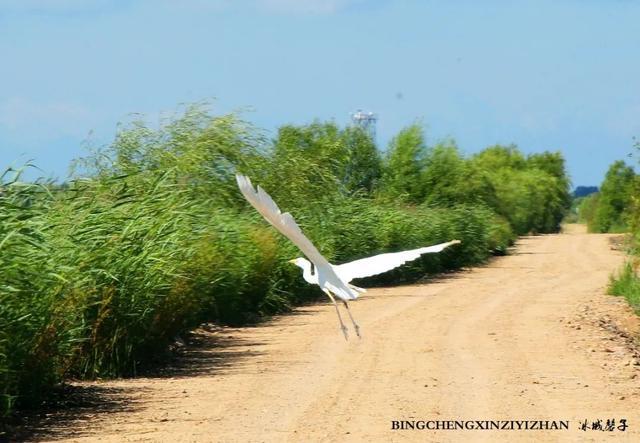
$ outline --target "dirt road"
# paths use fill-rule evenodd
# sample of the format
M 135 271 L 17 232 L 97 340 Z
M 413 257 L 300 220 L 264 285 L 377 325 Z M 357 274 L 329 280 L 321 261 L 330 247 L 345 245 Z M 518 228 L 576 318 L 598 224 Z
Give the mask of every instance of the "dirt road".
M 203 332 L 196 336 L 200 343 L 190 347 L 184 359 L 161 376 L 103 383 L 79 387 L 104 398 L 106 406 L 79 407 L 65 418 L 56 417 L 36 439 L 80 441 L 224 441 L 640 441 L 640 367 L 629 335 L 638 332 L 637 321 L 623 300 L 604 294 L 608 276 L 623 263 L 623 255 L 611 248 L 608 235 L 588 235 L 575 225 L 564 234 L 523 238 L 512 255 L 496 259 L 485 267 L 461 272 L 428 284 L 371 290 L 351 307 L 362 327 L 363 337 L 345 342 L 339 330 L 333 306 L 325 304 L 302 308 L 260 327 Z M 560 431 L 416 430 L 391 430 L 393 420 L 569 420 L 569 429 Z M 579 421 L 589 421 L 627 419 L 627 431 L 579 430 Z

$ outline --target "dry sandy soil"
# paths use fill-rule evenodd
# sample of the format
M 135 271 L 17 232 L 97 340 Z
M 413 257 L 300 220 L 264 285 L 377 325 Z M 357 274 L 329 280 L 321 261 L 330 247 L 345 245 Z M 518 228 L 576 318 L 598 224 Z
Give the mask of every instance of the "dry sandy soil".
M 75 395 L 84 398 L 63 411 L 42 417 L 28 437 L 39 441 L 117 442 L 130 441 L 186 442 L 363 441 L 640 441 L 640 360 L 633 337 L 638 335 L 638 321 L 623 300 L 604 294 L 609 275 L 623 263 L 623 254 L 612 247 L 611 235 L 588 235 L 578 226 L 569 226 L 563 234 L 522 238 L 511 255 L 493 260 L 488 266 L 464 271 L 420 285 L 371 290 L 351 307 L 362 327 L 363 339 L 343 340 L 333 307 L 327 303 L 296 309 L 294 313 L 253 328 L 201 329 L 192 336 L 181 357 L 160 374 L 142 378 L 74 385 Z M 392 430 L 391 420 L 569 420 L 568 431 Z M 626 418 L 627 431 L 579 430 L 579 422 Z

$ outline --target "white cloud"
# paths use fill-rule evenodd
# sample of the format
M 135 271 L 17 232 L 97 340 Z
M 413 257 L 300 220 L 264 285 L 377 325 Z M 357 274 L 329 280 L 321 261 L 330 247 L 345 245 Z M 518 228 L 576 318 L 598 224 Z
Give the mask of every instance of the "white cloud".
M 193 10 L 211 12 L 221 12 L 233 10 L 248 11 L 255 10 L 267 13 L 279 14 L 327 15 L 336 13 L 358 4 L 363 4 L 367 0 L 185 0 L 181 1 L 171 0 L 132 0 L 124 3 L 113 0 L 0 0 L 0 13 L 29 14 L 72 14 L 98 12 L 109 9 L 143 5 L 155 8 L 166 8 L 174 10 Z
M 176 2 L 172 0 L 145 0 L 151 5 L 160 3 L 171 8 L 180 10 L 189 9 L 195 9 L 200 11 L 215 12 L 221 12 L 233 10 L 238 11 L 257 11 L 272 14 L 281 14 L 326 15 L 336 13 L 357 4 L 363 3 L 367 0 L 184 0 L 181 2 Z
M 292 14 L 332 14 L 338 12 L 356 4 L 363 2 L 365 0 L 256 0 L 256 3 L 259 8 L 268 12 Z
M 0 0 L 0 12 L 25 13 L 45 13 L 50 14 L 83 12 L 99 10 L 107 6 L 114 4 L 114 0 L 94 0 L 90 1 L 84 0 Z
M 86 136 L 96 122 L 95 116 L 86 108 L 78 104 L 60 102 L 48 103 L 39 103 L 23 98 L 11 98 L 0 103 L 0 128 L 6 131 L 20 133 L 33 137 Z

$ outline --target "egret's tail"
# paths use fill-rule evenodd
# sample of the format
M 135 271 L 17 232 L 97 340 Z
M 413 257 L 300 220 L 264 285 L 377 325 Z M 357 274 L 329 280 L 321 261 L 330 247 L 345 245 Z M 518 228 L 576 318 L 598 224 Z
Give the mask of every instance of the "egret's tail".
M 343 300 L 348 301 L 353 300 L 357 298 L 359 294 L 357 290 L 353 288 L 350 284 L 345 285 L 341 288 L 335 286 L 329 283 L 325 283 L 326 287 L 336 296 Z
M 349 287 L 354 290 L 360 293 L 364 293 L 368 291 L 367 290 L 363 288 L 361 288 L 351 284 L 348 284 Z

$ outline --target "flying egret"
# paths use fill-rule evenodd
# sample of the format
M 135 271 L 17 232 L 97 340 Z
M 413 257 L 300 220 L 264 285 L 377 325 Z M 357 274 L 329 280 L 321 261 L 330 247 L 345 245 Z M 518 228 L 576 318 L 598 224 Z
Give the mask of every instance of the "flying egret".
M 272 225 L 298 247 L 309 260 L 302 258 L 297 258 L 289 261 L 302 269 L 304 279 L 311 284 L 317 284 L 330 298 L 336 310 L 342 332 L 348 341 L 348 331 L 342 320 L 334 295 L 341 299 L 353 324 L 356 334 L 360 337 L 359 325 L 354 320 L 349 308 L 348 301 L 356 299 L 364 289 L 350 284 L 351 280 L 376 275 L 393 269 L 409 261 L 414 260 L 427 253 L 437 253 L 449 246 L 460 243 L 459 239 L 432 246 L 392 253 L 385 253 L 339 265 L 332 265 L 324 258 L 313 244 L 302 232 L 290 213 L 283 213 L 269 195 L 259 186 L 255 189 L 248 177 L 236 173 L 236 178 L 240 191 L 253 207 Z

